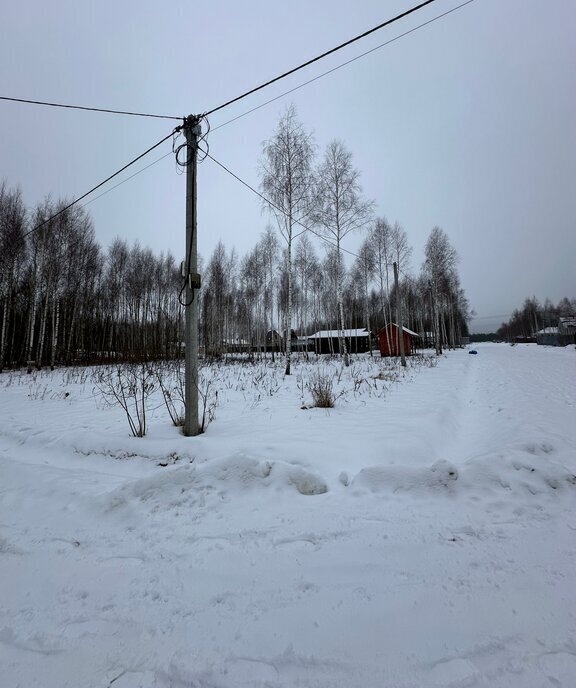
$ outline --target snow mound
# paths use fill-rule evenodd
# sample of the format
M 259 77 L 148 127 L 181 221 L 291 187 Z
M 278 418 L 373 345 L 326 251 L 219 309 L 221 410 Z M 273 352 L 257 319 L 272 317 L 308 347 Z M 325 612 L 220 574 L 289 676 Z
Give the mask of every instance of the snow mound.
M 399 493 L 409 492 L 419 494 L 426 492 L 439 493 L 512 493 L 519 496 L 556 495 L 576 488 L 576 474 L 561 464 L 549 459 L 554 449 L 549 445 L 536 446 L 532 444 L 510 447 L 504 452 L 472 458 L 457 468 L 453 463 L 441 459 L 429 467 L 400 466 L 396 465 L 366 467 L 355 476 L 351 483 L 354 492 L 359 493 L 363 491 Z
M 479 672 L 472 662 L 464 658 L 454 658 L 437 663 L 431 670 L 429 675 L 430 685 L 439 688 L 455 688 L 474 685 L 479 677 Z
M 551 460 L 548 455 L 552 451 L 547 447 L 541 451 L 535 452 L 532 444 L 495 455 L 491 454 L 477 458 L 469 459 L 463 471 L 464 485 L 490 491 L 505 491 L 517 494 L 526 494 L 539 495 L 562 492 L 576 487 L 576 475 L 561 464 Z
M 149 505 L 153 511 L 183 507 L 204 507 L 211 496 L 220 501 L 226 501 L 234 497 L 255 489 L 261 489 L 279 491 L 294 490 L 303 495 L 316 495 L 326 493 L 328 488 L 325 482 L 317 475 L 299 466 L 285 462 L 262 460 L 241 454 L 236 454 L 232 456 L 197 464 L 165 468 L 154 475 L 129 482 L 107 494 L 104 499 L 105 509 L 109 511 L 124 506 L 137 503 Z
M 445 490 L 452 489 L 459 476 L 458 469 L 450 462 L 443 460 L 439 460 L 429 467 L 422 468 L 403 466 L 373 466 L 364 468 L 355 476 L 352 482 L 352 487 L 358 490 L 368 490 L 372 492 L 414 492 Z

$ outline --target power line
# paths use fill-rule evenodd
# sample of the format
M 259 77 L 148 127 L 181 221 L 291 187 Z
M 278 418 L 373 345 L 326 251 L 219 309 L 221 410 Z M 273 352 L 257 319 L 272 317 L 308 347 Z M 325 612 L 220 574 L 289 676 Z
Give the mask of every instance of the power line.
M 183 117 L 171 116 L 147 113 L 134 112 L 130 111 L 121 111 L 109 109 L 84 106 L 56 103 L 52 102 L 40 101 L 18 98 L 4 96 L 0 96 L 0 100 L 23 103 L 54 107 L 80 110 L 98 112 L 122 115 L 165 119 L 178 120 L 183 120 Z
M 473 2 L 475 0 L 467 0 L 467 1 L 427 21 L 422 23 L 375 47 L 350 59 L 335 67 L 243 113 L 223 123 L 212 129 L 213 132 L 247 115 L 300 89 L 392 43 L 404 37 Z M 127 115 L 148 117 L 181 120 L 181 117 L 123 111 L 62 104 L 0 96 L 0 100 L 27 103 L 66 108 Z M 86 205 L 95 201 L 107 194 L 164 159 L 171 154 L 167 154 L 152 162 L 96 197 L 87 202 Z M 328 52 L 332 52 L 386 25 L 383 24 L 337 48 Z M 326 53 L 301 66 L 302 67 L 330 53 Z M 268 83 L 272 83 L 286 75 L 282 75 Z M 408 12 L 414 11 L 419 8 L 414 8 Z M 388 22 L 396 21 L 397 17 Z M 325 240 L 327 239 L 321 235 L 318 235 Z M 29 232 L 37 231 L 35 228 Z M 120 170 L 115 176 L 124 170 Z M 350 254 L 356 257 L 359 257 L 355 254 Z M 263 88 L 266 84 L 256 90 Z M 90 191 L 85 195 L 90 195 Z M 314 234 L 313 230 L 308 229 Z M 301 68 L 296 68 L 294 71 Z
M 204 113 L 203 117 L 210 115 L 276 82 L 348 46 L 385 27 L 390 25 L 411 14 L 436 1 L 437 0 L 426 0 L 426 1 L 382 23 L 347 41 L 319 55 L 260 85 Z
M 511 314 L 497 314 L 499 315 L 470 316 L 468 319 L 470 322 L 478 320 L 490 320 L 494 319 L 507 318 L 511 317 Z M 405 279 L 410 282 L 415 286 L 419 286 L 417 280 L 412 277 L 401 270 L 401 272 Z
M 285 211 L 276 204 L 271 201 L 249 184 L 242 179 L 223 164 L 207 153 L 206 156 L 243 185 L 259 197 L 265 202 L 287 217 L 289 216 Z M 340 246 L 339 247 L 327 237 L 313 230 L 309 227 L 305 225 L 299 220 L 295 219 L 294 222 L 330 245 L 334 248 L 338 248 L 342 251 L 358 259 L 362 259 L 359 255 Z M 401 270 L 404 277 L 413 284 L 417 284 L 416 280 Z M 487 317 L 504 317 L 502 316 L 484 316 Z M 471 318 L 474 320 L 480 318 Z
M 152 162 L 121 181 L 95 197 L 86 202 L 82 207 L 84 207 L 89 204 L 97 200 L 127 182 L 133 178 L 151 167 L 156 164 L 160 162 L 169 156 L 172 155 L 172 151 L 169 152 Z
M 173 137 L 174 133 L 180 130 L 179 126 L 171 132 L 171 133 L 149 148 L 144 152 L 125 165 L 120 169 L 114 173 L 85 193 L 61 209 L 56 213 L 33 228 L 24 234 L 23 237 L 24 238 L 37 231 L 45 225 L 52 221 L 64 212 L 78 203 L 99 188 L 105 184 L 152 151 L 158 147 L 167 140 Z
M 359 55 L 249 110 L 214 128 L 215 131 L 259 109 L 364 57 L 473 2 L 474 0 L 467 1 Z M 205 113 L 203 118 L 266 87 L 307 66 L 387 26 L 435 1 L 428 0 L 424 2 L 312 59 L 257 87 Z M 81 106 L 0 96 L 0 100 L 114 114 L 156 118 L 182 120 L 182 117 Z M 26 237 L 54 219 L 118 175 L 171 137 L 181 127 L 177 127 L 173 132 L 116 172 L 49 218 L 38 225 L 24 235 Z M 167 153 L 86 203 L 87 205 L 112 191 L 170 155 Z M 211 156 L 207 154 L 212 160 L 267 203 L 281 212 L 285 212 Z M 329 239 L 296 220 L 297 224 L 329 244 L 336 247 Z M 341 247 L 341 250 L 357 258 L 358 255 Z
M 473 0 L 467 0 L 467 1 L 451 9 L 440 14 L 435 17 L 412 28 L 379 45 L 344 62 L 327 71 L 320 74 L 281 94 L 262 103 L 239 115 L 211 129 L 213 133 L 217 130 L 280 99 L 332 73 L 374 52 L 416 31 L 452 13 L 475 1 Z
M 230 175 L 272 207 L 274 208 L 287 217 L 289 215 L 279 206 L 266 197 L 220 162 L 208 153 L 206 157 L 210 159 Z M 334 248 L 338 248 L 337 244 L 333 242 L 327 237 L 315 231 L 297 219 L 293 219 L 293 222 L 329 244 Z M 340 250 L 359 259 L 357 254 L 340 246 Z
M 511 314 L 499 314 L 499 315 L 477 316 L 470 317 L 472 321 L 477 320 L 491 319 L 502 318 L 507 318 L 511 316 Z
M 335 67 L 263 103 L 211 129 L 212 133 L 259 109 L 264 107 L 342 68 L 388 45 L 472 3 L 475 0 L 467 0 L 467 1 L 447 11 L 442 13 L 431 19 L 418 25 L 375 47 L 350 59 Z M 90 200 L 86 205 L 95 201 L 161 161 L 170 155 L 170 152 L 133 174 L 101 194 Z

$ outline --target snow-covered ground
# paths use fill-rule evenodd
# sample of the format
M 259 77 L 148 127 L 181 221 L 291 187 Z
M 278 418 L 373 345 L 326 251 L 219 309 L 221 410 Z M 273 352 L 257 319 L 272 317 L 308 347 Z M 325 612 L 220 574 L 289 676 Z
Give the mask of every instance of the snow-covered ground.
M 289 379 L 282 376 L 282 363 L 273 366 L 230 366 L 215 372 L 218 404 L 207 432 L 199 438 L 183 439 L 155 399 L 146 438 L 131 438 L 122 411 L 105 406 L 86 373 L 63 370 L 34 376 L 2 374 L 0 382 L 0 687 L 209 688 L 276 687 L 401 688 L 469 687 L 574 688 L 576 678 L 576 351 L 534 346 L 479 345 L 477 357 L 461 349 L 440 358 L 436 366 L 414 366 L 402 379 L 380 359 L 360 359 L 343 372 L 339 363 L 320 363 L 322 371 L 340 376 L 334 387 L 344 392 L 332 410 L 310 408 L 307 384 L 315 367 L 297 362 Z

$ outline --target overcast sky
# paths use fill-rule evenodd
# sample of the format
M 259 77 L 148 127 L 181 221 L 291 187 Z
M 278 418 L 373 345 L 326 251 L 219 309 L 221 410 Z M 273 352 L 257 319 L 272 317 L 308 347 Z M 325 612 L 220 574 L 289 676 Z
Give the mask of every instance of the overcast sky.
M 563 296 L 576 297 L 576 3 L 572 0 L 477 0 L 457 11 L 214 132 L 209 137 L 210 153 L 253 186 L 259 186 L 258 163 L 263 141 L 270 138 L 285 107 L 293 102 L 305 127 L 314 133 L 320 154 L 331 139 L 342 139 L 351 151 L 367 197 L 375 200 L 377 214 L 402 224 L 413 246 L 412 271 L 419 271 L 425 240 L 434 225 L 444 228 L 459 254 L 461 282 L 478 317 L 471 329 L 485 332 L 498 326 L 527 295 L 556 301 Z M 44 2 L 4 2 L 0 11 L 0 95 L 179 116 L 204 112 L 417 4 L 415 0 L 293 0 L 289 2 L 213 0 L 209 2 L 76 0 Z M 0 101 L 0 178 L 20 187 L 29 208 L 49 194 L 55 198 L 79 196 L 169 133 L 176 122 L 41 107 Z M 104 247 L 116 236 L 183 257 L 185 176 L 177 174 L 173 156 L 169 156 L 87 206 L 94 220 L 97 238 Z M 207 159 L 200 167 L 198 185 L 199 252 L 207 259 L 219 239 L 242 254 L 253 247 L 268 221 L 259 199 Z M 212 116 L 212 129 L 260 104 L 458 5 L 460 0 L 438 0 L 423 10 Z M 122 180 L 171 151 L 169 141 L 118 179 Z M 363 237 L 348 237 L 345 247 L 354 252 Z

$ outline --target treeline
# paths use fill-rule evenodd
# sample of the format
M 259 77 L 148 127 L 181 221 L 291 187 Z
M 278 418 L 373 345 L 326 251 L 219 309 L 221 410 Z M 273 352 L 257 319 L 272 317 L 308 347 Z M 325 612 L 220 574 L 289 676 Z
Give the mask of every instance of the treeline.
M 383 219 L 374 219 L 374 203 L 363 196 L 359 172 L 353 165 L 351 153 L 342 141 L 332 140 L 319 159 L 313 136 L 298 119 L 294 106 L 289 106 L 281 117 L 272 137 L 264 143 L 260 162 L 261 188 L 266 208 L 275 221 L 282 240 L 282 276 L 280 280 L 278 307 L 279 320 L 287 333 L 292 331 L 294 321 L 308 324 L 307 315 L 313 328 L 322 322 L 338 332 L 339 350 L 348 366 L 345 330 L 361 323 L 370 331 L 395 320 L 394 306 L 400 294 L 407 309 L 405 322 L 433 333 L 437 352 L 441 353 L 443 342 L 454 346 L 467 331 L 468 307 L 456 273 L 457 255 L 444 232 L 438 227 L 433 229 L 426 246 L 426 258 L 419 280 L 405 280 L 401 286 L 391 288 L 391 269 L 405 276 L 411 251 L 406 234 L 397 223 L 392 227 Z M 367 234 L 350 272 L 345 267 L 342 242 L 351 232 Z M 296 242 L 311 226 L 313 234 L 325 240 L 326 257 L 320 262 L 306 246 Z M 291 337 L 286 337 L 286 374 L 290 373 Z M 244 316 L 247 321 L 254 322 L 254 314 L 264 308 L 255 303 Z M 257 253 L 252 256 L 254 265 L 259 261 Z M 309 274 L 307 265 L 314 266 Z
M 5 182 L 0 187 L 0 369 L 5 366 L 71 364 L 75 362 L 146 356 L 155 358 L 173 356 L 181 339 L 182 313 L 178 298 L 181 280 L 174 258 L 169 254 L 156 256 L 149 250 L 116 239 L 106 251 L 96 242 L 91 218 L 84 209 L 75 206 L 61 213 L 53 220 L 45 222 L 67 205 L 65 201 L 52 202 L 48 199 L 27 213 L 19 189 L 10 189 Z
M 410 252 L 405 233 L 398 225 L 392 226 L 383 219 L 376 219 L 349 268 L 337 260 L 336 249 L 330 246 L 317 250 L 309 235 L 304 234 L 296 240 L 293 259 L 292 318 L 293 336 L 307 335 L 322 329 L 338 331 L 340 319 L 336 283 L 341 280 L 345 329 L 365 328 L 374 333 L 396 319 L 398 296 L 402 299 L 404 326 L 419 333 L 427 333 L 427 344 L 455 347 L 468 332 L 469 307 L 456 270 L 456 256 L 445 233 L 439 227 L 432 230 L 426 246 L 426 260 L 419 276 L 402 275 L 395 289 L 392 265 L 400 252 L 406 264 Z M 273 348 L 275 340 L 270 334 L 277 329 L 284 342 L 288 328 L 288 300 L 286 251 L 270 226 L 252 250 L 242 258 L 219 242 L 206 264 L 201 299 L 201 338 L 207 353 L 214 354 L 250 348 Z
M 514 310 L 509 321 L 502 324 L 496 334 L 503 340 L 511 342 L 517 337 L 530 338 L 537 332 L 547 327 L 558 327 L 559 318 L 576 316 L 576 298 L 563 297 L 555 306 L 549 298 L 542 304 L 535 298 L 526 298 L 521 308 Z
M 27 213 L 20 192 L 3 184 L 0 188 L 0 358 L 1 366 L 68 364 L 130 358 L 170 358 L 180 354 L 183 337 L 183 309 L 179 301 L 182 277 L 171 253 L 156 256 L 149 250 L 117 239 L 105 250 L 96 242 L 91 219 L 84 209 L 72 207 L 34 232 L 29 232 L 66 204 L 46 201 Z M 381 219 L 375 219 L 350 267 L 339 261 L 331 244 L 318 251 L 307 232 L 296 239 L 293 263 L 293 287 L 294 333 L 305 336 L 319 329 L 339 329 L 337 282 L 341 281 L 345 328 L 366 328 L 374 333 L 396 318 L 398 294 L 402 298 L 405 326 L 416 331 L 438 334 L 439 346 L 455 346 L 467 332 L 468 305 L 457 275 L 455 252 L 441 228 L 432 230 L 425 249 L 426 260 L 418 277 L 402 274 L 396 291 L 391 264 L 398 260 L 406 266 L 411 251 L 404 230 Z M 278 339 L 270 334 L 277 331 L 285 342 L 288 317 L 286 250 L 270 226 L 252 249 L 242 258 L 219 242 L 208 260 L 200 293 L 200 340 L 207 353 L 215 355 L 240 349 L 279 348 Z
M 220 355 L 226 351 L 284 349 L 289 374 L 292 342 L 321 328 L 339 332 L 340 350 L 348 364 L 344 329 L 364 328 L 374 333 L 397 319 L 397 306 L 401 300 L 404 326 L 426 335 L 439 354 L 444 346 L 455 347 L 468 332 L 469 307 L 457 273 L 458 257 L 445 232 L 437 226 L 430 233 L 425 248 L 425 259 L 418 276 L 409 275 L 411 247 L 403 227 L 373 216 L 373 203 L 364 199 L 350 153 L 340 141 L 331 142 L 318 162 L 314 142 L 297 118 L 294 109 L 288 107 L 271 139 L 264 144 L 261 162 L 261 187 L 278 231 L 269 225 L 251 251 L 242 257 L 219 243 L 207 262 L 199 293 L 200 343 L 208 355 Z M 117 239 L 105 250 L 96 242 L 91 216 L 81 207 L 48 199 L 27 211 L 20 192 L 4 182 L 0 186 L 0 370 L 6 366 L 40 366 L 137 358 L 172 358 L 183 353 L 182 277 L 175 259 L 169 252 L 156 257 L 149 249 Z M 362 238 L 359 250 L 351 255 L 341 243 L 353 231 Z M 395 286 L 394 263 L 400 278 Z
M 489 342 L 500 341 L 501 339 L 497 333 L 494 332 L 490 333 L 480 333 L 470 334 L 469 339 L 470 343 L 478 343 Z

